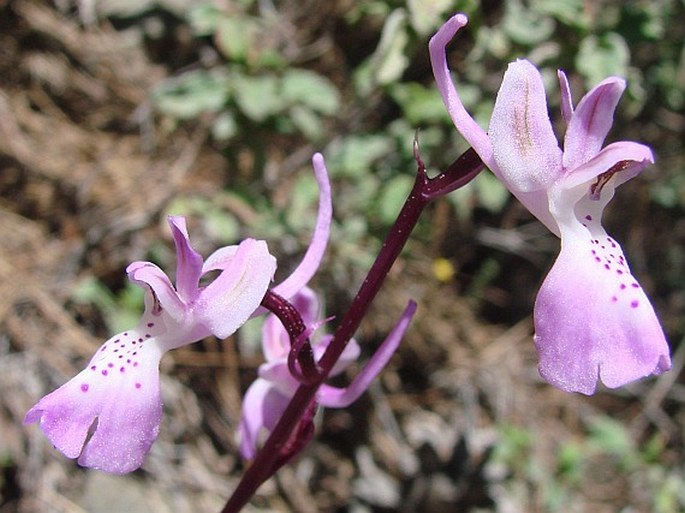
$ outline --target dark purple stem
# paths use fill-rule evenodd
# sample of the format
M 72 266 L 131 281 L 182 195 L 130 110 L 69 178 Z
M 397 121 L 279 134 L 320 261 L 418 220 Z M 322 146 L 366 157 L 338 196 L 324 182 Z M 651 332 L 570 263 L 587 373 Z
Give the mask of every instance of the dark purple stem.
M 311 410 L 318 388 L 326 379 L 365 315 L 372 301 L 379 291 L 384 280 L 416 225 L 423 210 L 430 201 L 455 190 L 471 180 L 485 167 L 473 149 L 469 149 L 442 173 L 433 178 L 428 178 L 425 167 L 418 154 L 418 148 L 415 142 L 415 154 L 418 166 L 417 175 L 414 185 L 395 223 L 391 228 L 375 261 L 335 333 L 318 366 L 319 378 L 311 384 L 301 384 L 275 427 L 229 499 L 221 513 L 237 513 L 250 499 L 262 483 L 272 475 L 296 453 L 288 449 L 294 446 L 301 450 L 301 444 L 295 444 L 294 439 L 302 429 L 302 420 L 308 418 L 307 412 Z
M 291 373 L 301 382 L 308 384 L 315 384 L 320 377 L 310 344 L 306 337 L 306 328 L 300 314 L 294 306 L 284 298 L 270 290 L 268 290 L 261 302 L 262 306 L 274 314 L 281 322 L 289 336 L 291 344 L 291 356 L 288 360 Z M 295 362 L 299 363 L 299 369 L 293 367 Z

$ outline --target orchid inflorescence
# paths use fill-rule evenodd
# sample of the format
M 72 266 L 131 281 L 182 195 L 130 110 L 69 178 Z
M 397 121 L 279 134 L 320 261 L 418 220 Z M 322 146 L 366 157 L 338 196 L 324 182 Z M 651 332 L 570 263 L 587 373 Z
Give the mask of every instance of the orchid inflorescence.
M 226 339 L 252 317 L 268 312 L 261 334 L 265 361 L 245 395 L 239 432 L 242 457 L 253 462 L 223 511 L 239 511 L 261 483 L 304 447 L 314 433 L 313 418 L 318 407 L 345 408 L 360 396 L 389 361 L 399 345 L 417 306 L 411 300 L 392 331 L 349 385 L 341 389 L 324 383 L 358 359 L 362 350 L 353 335 L 425 207 L 432 200 L 466 184 L 486 166 L 561 242 L 561 252 L 541 287 L 534 307 L 535 345 L 539 354 L 539 372 L 550 384 L 569 392 L 594 393 L 599 380 L 611 388 L 670 369 L 670 352 L 665 336 L 647 296 L 631 273 L 620 245 L 604 231 L 600 219 L 617 186 L 638 175 L 654 158 L 648 146 L 622 140 L 602 147 L 626 82 L 616 77 L 607 78 L 585 95 L 574 109 L 568 78 L 559 70 L 562 116 L 566 126 L 562 150 L 551 126 L 541 74 L 527 59 L 511 63 L 504 75 L 487 132 L 468 114 L 451 79 L 446 56 L 447 45 L 468 20 L 459 13 L 446 22 L 429 42 L 430 56 L 439 91 L 456 128 L 473 147 L 437 176 L 429 179 L 416 147 L 417 174 L 415 184 L 365 281 L 332 335 L 315 336 L 331 319 L 324 319 L 317 294 L 307 285 L 320 266 L 330 234 L 332 203 L 327 171 L 320 153 L 312 158 L 319 189 L 319 210 L 312 240 L 300 264 L 286 280 L 270 288 L 277 264 L 265 241 L 247 239 L 235 246 L 222 247 L 204 260 L 191 246 L 184 217 L 168 217 L 178 258 L 175 286 L 163 271 L 150 262 L 134 262 L 126 269 L 130 280 L 145 290 L 145 310 L 137 326 L 107 340 L 78 375 L 39 401 L 26 414 L 25 423 L 38 422 L 53 445 L 69 458 L 77 458 L 80 465 L 114 473 L 128 473 L 140 467 L 158 434 L 162 415 L 159 362 L 165 352 L 211 336 Z M 217 270 L 219 274 L 205 286 L 200 279 Z

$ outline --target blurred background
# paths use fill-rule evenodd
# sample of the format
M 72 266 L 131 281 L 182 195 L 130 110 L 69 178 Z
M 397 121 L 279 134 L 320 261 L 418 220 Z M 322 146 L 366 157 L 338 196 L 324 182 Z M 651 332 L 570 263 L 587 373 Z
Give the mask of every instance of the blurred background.
M 412 139 L 419 128 L 422 156 L 435 173 L 467 149 L 445 112 L 430 71 L 427 42 L 438 26 L 456 11 L 466 12 L 471 20 L 447 52 L 462 99 L 485 128 L 507 62 L 525 56 L 542 68 L 552 117 L 559 128 L 557 67 L 569 73 L 575 101 L 608 74 L 629 80 L 609 139 L 641 141 L 653 147 L 658 163 L 621 188 L 605 214 L 605 227 L 623 246 L 635 274 L 652 299 L 673 349 L 673 372 L 589 397 L 562 393 L 541 382 L 536 367 L 531 316 L 536 290 L 558 252 L 558 242 L 486 171 L 470 185 L 429 207 L 358 334 L 364 360 L 384 337 L 410 297 L 419 302 L 419 313 L 392 364 L 362 399 L 347 410 L 327 410 L 319 417 L 317 437 L 299 457 L 263 486 L 246 511 L 367 513 L 372 512 L 685 512 L 684 420 L 685 298 L 685 116 L 685 3 L 681 0 L 608 1 L 292 0 L 0 0 L 0 512 L 219 512 L 245 467 L 235 448 L 241 398 L 262 361 L 258 318 L 226 342 L 210 339 L 170 353 L 161 362 L 165 412 L 160 437 L 142 469 L 122 478 L 83 469 L 54 450 L 36 426 L 22 426 L 23 415 L 39 398 L 76 374 L 106 337 L 135 325 L 142 310 L 142 292 L 125 280 L 125 265 L 136 259 L 152 260 L 172 274 L 176 264 L 165 215 L 186 214 L 193 244 L 203 255 L 247 236 L 265 239 L 280 263 L 277 278 L 287 276 L 307 246 L 316 212 L 317 190 L 309 162 L 314 151 L 324 152 L 333 182 L 335 221 L 325 262 L 312 284 L 326 299 L 326 314 L 340 316 L 351 300 L 413 181 Z M 345 384 L 358 368 L 353 368 L 337 384 Z

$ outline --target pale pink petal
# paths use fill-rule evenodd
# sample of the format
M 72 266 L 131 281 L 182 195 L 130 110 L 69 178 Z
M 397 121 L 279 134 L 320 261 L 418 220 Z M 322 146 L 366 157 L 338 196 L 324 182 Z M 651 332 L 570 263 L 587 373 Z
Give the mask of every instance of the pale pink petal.
M 177 266 L 176 281 L 176 290 L 185 303 L 190 303 L 197 297 L 198 293 L 199 280 L 202 273 L 203 260 L 201 256 L 191 247 L 188 235 L 185 218 L 180 216 L 168 216 L 168 222 L 171 228 L 176 249 Z
M 545 189 L 562 176 L 561 160 L 562 156 L 548 115 L 546 97 L 542 78 L 536 67 L 526 60 L 518 60 L 509 64 L 498 93 L 489 127 L 489 134 L 493 147 L 494 157 L 505 185 L 513 192 L 530 192 Z
M 238 245 L 229 246 L 221 247 L 210 255 L 205 261 L 202 270 L 202 274 L 216 270 L 221 270 L 226 267 L 231 259 L 233 259 L 238 249 Z
M 333 377 L 343 372 L 350 365 L 358 360 L 361 353 L 361 348 L 354 338 L 348 342 L 339 358 L 332 368 L 329 375 Z
M 573 204 L 581 198 L 588 195 L 593 184 L 597 184 L 593 188 L 595 199 L 603 189 L 610 189 L 612 195 L 614 188 L 639 174 L 646 166 L 654 162 L 653 154 L 650 148 L 638 143 L 627 141 L 622 141 L 608 145 L 587 162 L 566 174 L 552 189 L 559 191 L 564 190 L 564 203 L 556 205 L 554 199 L 550 204 L 550 208 L 555 216 L 561 215 L 562 212 L 572 213 L 568 206 Z M 599 177 L 610 171 L 614 172 L 611 176 L 599 181 Z
M 588 161 L 600 151 L 607 135 L 613 124 L 614 111 L 626 86 L 624 79 L 611 77 L 604 80 L 590 91 L 582 98 L 572 116 L 568 125 L 564 140 L 564 148 L 563 163 L 565 170 L 573 169 Z
M 43 398 L 26 413 L 25 424 L 40 421 L 40 426 L 52 444 L 69 458 L 77 458 L 80 465 L 118 474 L 126 473 L 139 468 L 158 434 L 162 412 L 158 366 L 162 352 L 155 337 L 164 336 L 163 328 L 149 315 L 138 328 L 112 337 L 101 347 L 84 370 L 61 387 Z
M 509 191 L 523 204 L 525 208 L 549 229 L 553 233 L 559 237 L 560 231 L 554 216 L 550 213 L 548 190 L 540 190 L 528 192 L 516 191 Z
M 564 71 L 558 70 L 557 74 L 560 84 L 561 106 L 561 110 L 562 116 L 567 125 L 570 121 L 573 115 L 574 110 L 572 96 L 568 79 Z
M 579 226 L 575 229 L 562 228 L 562 251 L 540 289 L 534 308 L 535 344 L 540 357 L 539 369 L 542 376 L 553 385 L 563 390 L 592 394 L 595 390 L 599 378 L 606 386 L 614 388 L 646 376 L 663 372 L 670 368 L 669 348 L 658 320 L 646 295 L 631 273 L 620 246 L 603 231 L 597 222 L 584 227 Z
M 193 312 L 196 324 L 202 324 L 213 334 L 219 338 L 226 338 L 249 319 L 252 314 L 259 306 L 273 277 L 276 266 L 275 258 L 270 255 L 265 242 L 252 239 L 247 239 L 240 244 L 234 257 L 226 262 L 219 276 L 201 291 L 193 306 Z
M 187 313 L 187 306 L 179 296 L 166 274 L 157 266 L 149 262 L 133 262 L 128 266 L 126 270 L 129 280 L 141 286 L 147 291 L 153 292 L 156 305 L 153 311 L 158 311 L 160 307 L 178 322 L 182 322 Z
M 497 167 L 493 159 L 493 151 L 491 143 L 486 133 L 469 114 L 462 103 L 451 77 L 446 55 L 446 47 L 459 30 L 467 24 L 468 18 L 463 14 L 456 14 L 445 23 L 431 39 L 429 43 L 430 58 L 434 76 L 444 103 L 456 127 L 462 135 L 473 148 L 487 167 L 497 174 Z
M 281 394 L 292 397 L 300 384 L 298 380 L 292 376 L 288 367 L 287 359 L 282 359 L 281 361 L 269 362 L 260 365 L 258 373 L 259 377 L 269 381 Z
M 290 351 L 290 341 L 289 336 L 279 319 L 275 315 L 271 314 L 265 318 L 262 328 L 262 350 L 267 362 L 281 361 L 287 358 Z
M 310 244 L 301 262 L 289 277 L 272 289 L 275 293 L 287 299 L 292 297 L 309 282 L 318 269 L 326 249 L 330 233 L 330 228 L 332 217 L 332 207 L 331 190 L 328 175 L 323 156 L 319 153 L 315 153 L 312 160 L 315 175 L 319 188 L 319 201 L 317 218 L 315 227 Z
M 239 431 L 241 455 L 246 459 L 253 459 L 256 454 L 262 430 L 272 431 L 285 410 L 289 401 L 289 397 L 285 396 L 276 390 L 267 380 L 258 379 L 248 388 L 243 401 L 243 414 L 240 424 Z
M 329 375 L 332 377 L 337 375 L 344 371 L 348 366 L 356 361 L 361 353 L 361 348 L 355 339 L 351 339 L 344 348 L 343 351 L 331 370 Z M 334 337 L 331 335 L 325 335 L 318 343 L 313 346 L 314 356 L 316 362 L 320 360 Z
M 366 365 L 355 378 L 349 386 L 344 389 L 329 386 L 325 384 L 320 388 L 317 396 L 322 406 L 341 408 L 347 407 L 355 401 L 367 390 L 371 383 L 385 367 L 397 349 L 407 329 L 416 310 L 417 305 L 414 301 L 410 301 L 398 322 L 385 340 L 376 351 Z
M 549 190 L 549 209 L 562 229 L 574 229 L 581 224 L 586 226 L 601 222 L 603 210 L 613 197 L 615 188 L 635 176 L 654 160 L 649 147 L 633 142 L 617 142 L 606 147 L 590 161 L 569 173 Z

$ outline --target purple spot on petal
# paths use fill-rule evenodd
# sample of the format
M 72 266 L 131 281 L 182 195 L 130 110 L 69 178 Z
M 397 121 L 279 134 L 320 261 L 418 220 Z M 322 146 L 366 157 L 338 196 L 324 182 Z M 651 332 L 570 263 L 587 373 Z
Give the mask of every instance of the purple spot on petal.
M 608 264 L 606 264 L 604 265 L 605 269 L 610 270 L 610 265 Z
M 106 370 L 102 370 L 101 372 L 103 376 L 107 376 L 108 375 L 108 371 L 105 369 Z
M 639 306 L 639 302 L 638 300 L 635 300 L 631 301 L 631 307 L 633 308 L 637 308 Z
M 109 364 L 108 362 L 108 367 L 111 368 L 115 367 L 114 366 L 114 364 L 110 362 Z
M 138 362 L 134 362 L 133 365 L 135 367 L 139 366 L 138 365 Z
M 82 392 L 87 392 L 89 388 L 89 385 L 84 383 L 85 384 L 82 384 L 80 388 Z
M 94 365 L 89 368 L 94 371 L 97 370 L 97 367 Z
M 147 327 L 151 328 L 152 327 L 154 326 L 154 323 L 150 322 L 151 323 L 147 323 Z
M 601 262 L 601 258 L 597 256 L 595 258 L 596 263 L 597 262 Z
M 138 389 L 140 389 L 142 385 L 140 384 L 142 383 L 135 383 L 135 387 Z
M 622 290 L 626 289 L 626 285 L 625 284 L 621 284 L 620 287 L 621 291 Z
M 619 299 L 615 296 L 612 296 L 611 301 L 613 302 L 617 302 L 618 300 Z
M 121 366 L 123 367 L 120 367 L 120 372 L 123 373 L 125 372 L 125 367 Z
M 588 215 L 585 216 L 585 219 L 589 221 L 592 221 L 592 216 L 588 214 Z
M 630 285 L 634 288 L 640 288 L 639 284 L 635 283 L 633 283 Z
M 623 271 L 619 269 L 618 268 L 617 273 L 618 275 L 622 275 L 623 273 Z

